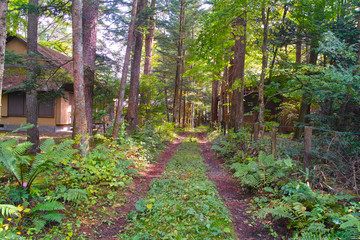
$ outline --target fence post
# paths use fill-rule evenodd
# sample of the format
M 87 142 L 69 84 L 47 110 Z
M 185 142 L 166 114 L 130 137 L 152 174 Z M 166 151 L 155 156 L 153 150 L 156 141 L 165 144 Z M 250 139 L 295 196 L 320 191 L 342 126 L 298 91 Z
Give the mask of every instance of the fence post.
M 276 126 L 271 126 L 271 152 L 275 159 L 277 157 L 276 148 L 276 130 L 277 132 Z
M 259 129 L 259 125 L 260 124 L 256 123 L 254 125 L 254 141 L 256 142 L 258 139 Z
M 305 136 L 304 137 L 304 146 L 305 150 L 304 157 L 303 167 L 305 172 L 307 170 L 305 169 L 310 167 L 311 153 L 312 135 L 312 128 L 308 126 L 305 126 L 304 129 Z

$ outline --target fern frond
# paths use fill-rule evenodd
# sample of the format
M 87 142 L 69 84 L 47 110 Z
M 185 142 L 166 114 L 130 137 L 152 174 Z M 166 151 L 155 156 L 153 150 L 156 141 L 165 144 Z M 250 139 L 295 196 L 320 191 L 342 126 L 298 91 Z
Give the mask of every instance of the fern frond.
M 348 214 L 343 217 L 340 219 L 344 221 L 340 226 L 340 228 L 344 229 L 351 228 L 356 228 L 360 233 L 360 219 L 355 216 L 351 214 Z
M 87 196 L 87 192 L 81 189 L 69 189 L 69 190 L 65 192 L 62 196 L 64 199 L 64 201 L 66 201 L 78 203 L 85 201 L 88 199 Z
M 58 212 L 52 211 L 50 212 L 49 212 L 41 216 L 44 220 L 49 221 L 51 221 L 61 223 L 61 222 L 64 217 L 64 215 Z
M 302 233 L 302 234 L 300 238 L 302 240 L 331 240 L 328 237 L 324 236 L 323 236 L 320 234 L 305 232 L 307 233 Z
M 17 144 L 18 143 L 17 139 L 13 138 L 15 139 L 10 139 L 5 141 L 1 141 L 0 144 L 0 149 L 13 149 Z
M 35 218 L 33 221 L 33 222 L 35 226 L 35 230 L 36 228 L 37 232 L 40 232 L 45 226 L 46 222 L 47 221 L 39 218 Z
M 0 204 L 0 209 L 1 213 L 4 217 L 13 216 L 11 215 L 19 216 L 19 212 L 18 207 L 13 205 L 7 204 Z
M 63 204 L 59 202 L 55 201 L 50 201 L 52 202 L 43 202 L 35 206 L 35 207 L 31 209 L 31 212 L 42 211 L 49 211 L 60 210 L 64 210 L 65 208 Z
M 40 149 L 42 152 L 47 152 L 52 150 L 55 145 L 55 142 L 53 138 L 48 138 L 50 139 L 47 139 L 41 144 Z
M 330 230 L 326 228 L 325 224 L 320 222 L 313 222 L 308 226 L 307 231 L 308 232 L 310 233 L 311 232 L 313 233 L 324 234 L 328 233 Z
M 23 155 L 33 144 L 34 143 L 28 142 L 24 142 L 19 144 L 13 149 L 13 151 L 14 155 L 19 156 Z

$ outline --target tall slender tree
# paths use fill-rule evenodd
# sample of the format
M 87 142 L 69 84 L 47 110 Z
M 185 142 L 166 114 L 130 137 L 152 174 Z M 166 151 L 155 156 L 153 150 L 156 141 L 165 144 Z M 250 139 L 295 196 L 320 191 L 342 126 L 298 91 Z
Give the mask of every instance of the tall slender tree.
M 85 97 L 87 127 L 88 134 L 92 136 L 93 114 L 93 95 L 95 76 L 95 60 L 96 54 L 97 32 L 98 10 L 99 0 L 84 0 L 83 7 L 82 23 L 83 33 L 83 47 L 84 69 Z
M 38 47 L 38 25 L 39 11 L 38 0 L 29 0 L 28 17 L 27 42 L 28 65 L 27 68 L 27 77 L 25 86 L 26 90 L 26 114 L 27 124 L 31 124 L 33 126 L 27 129 L 28 139 L 33 144 L 30 149 L 30 152 L 35 153 L 40 150 L 40 145 L 38 123 L 38 108 L 37 91 L 38 85 L 37 80 L 40 69 L 37 59 L 38 55 L 37 45 Z
M 132 8 L 130 25 L 129 26 L 127 44 L 126 49 L 123 66 L 122 73 L 121 82 L 118 96 L 118 100 L 116 108 L 116 112 L 113 131 L 112 138 L 117 139 L 119 132 L 119 128 L 124 107 L 123 104 L 124 99 L 126 82 L 127 78 L 130 61 L 132 44 L 133 44 L 134 40 L 135 25 L 137 12 L 137 8 L 138 0 L 133 0 Z
M 8 4 L 8 0 L 0 0 L 0 29 L 4 29 L 0 32 L 0 99 L 2 99 L 2 90 L 4 74 L 5 54 L 7 32 L 6 30 L 7 14 Z M 1 111 L 2 107 L 1 104 L 1 100 L 0 103 L 0 120 L 1 118 Z
M 156 21 L 155 22 L 156 14 L 156 0 L 151 0 L 150 10 L 151 12 L 149 16 L 148 22 L 149 24 L 148 32 L 145 37 L 145 55 L 144 70 L 144 74 L 147 75 L 151 75 L 152 70 L 151 67 L 151 61 L 153 49 L 153 44 L 154 36 Z
M 185 26 L 185 8 L 186 0 L 180 0 L 179 28 L 177 44 L 177 49 L 176 70 L 175 81 L 174 90 L 173 111 L 173 122 L 178 123 L 179 119 L 178 116 L 180 116 L 181 100 L 181 81 L 183 69 L 184 56 L 183 54 L 184 50 Z
M 259 105 L 259 114 L 258 118 L 259 122 L 259 135 L 258 137 L 259 139 L 263 137 L 265 130 L 265 121 L 264 117 L 265 113 L 265 106 L 264 89 L 266 73 L 266 70 L 268 66 L 268 55 L 267 51 L 268 41 L 268 34 L 269 20 L 270 8 L 263 7 L 261 11 L 263 27 L 263 32 L 262 53 L 262 68 L 260 76 L 260 81 L 258 89 Z
M 72 19 L 73 41 L 73 58 L 74 80 L 74 103 L 75 107 L 74 114 L 74 128 L 73 136 L 80 136 L 79 141 L 78 147 L 80 151 L 82 156 L 86 155 L 87 147 L 88 149 L 87 130 L 87 126 L 85 104 L 85 96 L 84 71 L 83 48 L 83 43 L 82 14 L 83 4 L 82 0 L 73 0 L 72 7 Z
M 137 9 L 138 14 L 137 23 L 136 25 L 137 29 L 135 33 L 135 41 L 134 52 L 131 67 L 130 88 L 129 95 L 128 110 L 126 118 L 129 125 L 127 129 L 130 133 L 131 132 L 137 129 L 138 125 L 138 120 L 139 98 L 140 74 L 140 70 L 142 49 L 144 36 L 142 31 L 140 27 L 144 25 L 144 18 L 143 13 L 146 6 L 146 0 L 140 0 L 138 6 L 138 11 Z
M 239 32 L 235 36 L 235 38 L 233 68 L 232 67 L 234 81 L 240 81 L 240 88 L 241 89 L 237 88 L 232 91 L 231 111 L 231 115 L 230 117 L 231 123 L 230 127 L 233 127 L 236 132 L 242 125 L 243 127 L 244 113 L 244 76 L 245 64 L 246 42 L 246 14 L 244 11 L 243 15 L 237 18 L 235 23 L 236 27 L 236 32 Z

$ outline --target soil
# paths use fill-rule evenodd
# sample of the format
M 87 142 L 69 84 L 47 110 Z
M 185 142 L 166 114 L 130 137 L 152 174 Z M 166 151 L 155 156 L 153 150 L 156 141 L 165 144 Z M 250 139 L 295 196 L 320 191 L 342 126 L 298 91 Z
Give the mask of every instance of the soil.
M 135 203 L 140 199 L 145 197 L 149 189 L 149 186 L 152 180 L 161 176 L 165 169 L 166 163 L 171 159 L 178 147 L 182 139 L 184 139 L 189 133 L 185 133 L 168 146 L 166 150 L 159 156 L 159 160 L 155 163 L 150 164 L 144 171 L 139 172 L 137 176 L 133 180 L 133 181 L 125 195 L 126 202 L 120 207 L 116 208 L 116 212 L 118 213 L 118 217 L 112 220 L 113 224 L 109 226 L 107 223 L 103 223 L 95 229 L 97 233 L 93 233 L 93 239 L 100 239 L 107 240 L 118 239 L 117 235 L 123 233 L 126 227 L 127 223 L 127 216 L 130 212 L 135 210 Z M 89 234 L 91 231 L 93 230 L 89 229 Z
M 201 144 L 202 155 L 209 167 L 208 176 L 211 181 L 215 184 L 224 203 L 230 212 L 231 214 L 233 226 L 238 239 L 245 240 L 262 240 L 273 239 L 275 238 L 269 235 L 269 230 L 264 228 L 262 224 L 253 220 L 250 215 L 246 213 L 249 209 L 249 204 L 253 196 L 247 193 L 244 193 L 238 183 L 233 179 L 229 173 L 225 171 L 220 160 L 214 157 L 214 152 L 211 148 L 211 143 L 206 140 L 206 133 L 197 134 Z

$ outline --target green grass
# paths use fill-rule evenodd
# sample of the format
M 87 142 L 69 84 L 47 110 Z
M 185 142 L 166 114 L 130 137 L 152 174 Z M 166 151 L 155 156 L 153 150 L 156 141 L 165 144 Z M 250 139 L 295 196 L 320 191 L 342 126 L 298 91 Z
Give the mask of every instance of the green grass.
M 228 211 L 221 200 L 214 184 L 208 180 L 206 174 L 207 166 L 204 162 L 200 154 L 199 144 L 192 138 L 187 138 L 187 142 L 181 144 L 178 151 L 169 163 L 162 177 L 153 181 L 149 192 L 146 198 L 138 201 L 136 205 L 137 211 L 133 212 L 129 215 L 131 222 L 127 230 L 126 234 L 120 236 L 120 239 L 235 239 Z

